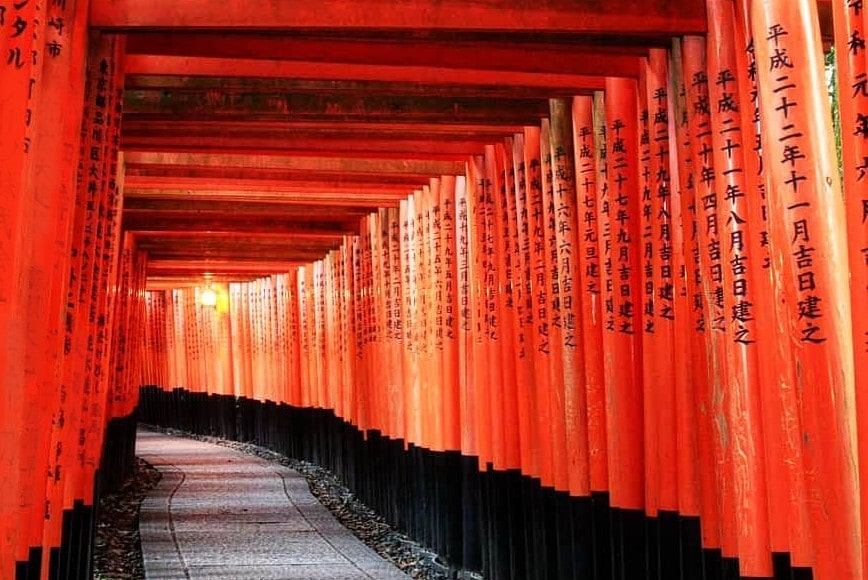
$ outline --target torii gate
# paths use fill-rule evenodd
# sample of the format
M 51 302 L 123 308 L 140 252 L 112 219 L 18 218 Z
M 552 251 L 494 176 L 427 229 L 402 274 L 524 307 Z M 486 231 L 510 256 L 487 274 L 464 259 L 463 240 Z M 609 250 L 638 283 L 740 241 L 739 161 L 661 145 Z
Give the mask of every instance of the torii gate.
M 94 503 L 100 487 L 120 478 L 132 449 L 140 385 L 334 410 L 336 421 L 436 456 L 464 455 L 500 494 L 525 484 L 563 508 L 549 530 L 516 508 L 492 517 L 491 554 L 468 559 L 494 577 L 539 574 L 554 553 L 550 577 L 576 577 L 585 570 L 564 554 L 586 546 L 597 578 L 772 577 L 781 558 L 818 579 L 863 578 L 868 568 L 868 234 L 868 90 L 863 0 L 608 0 L 277 1 L 0 0 L 0 365 L 4 370 L 0 401 L 0 578 L 87 577 Z M 836 46 L 841 171 L 823 69 L 823 47 Z M 577 513 L 611 527 L 602 548 Z M 207 285 L 226 295 L 216 311 L 198 301 Z M 523 525 L 544 535 L 518 541 Z M 503 545 L 522 555 L 504 560 Z

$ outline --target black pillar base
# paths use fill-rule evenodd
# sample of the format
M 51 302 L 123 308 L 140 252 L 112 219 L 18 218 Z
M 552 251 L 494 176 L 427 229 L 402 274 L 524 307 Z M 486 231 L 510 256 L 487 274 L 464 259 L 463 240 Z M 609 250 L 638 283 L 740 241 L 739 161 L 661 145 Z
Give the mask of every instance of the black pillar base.
M 650 519 L 643 511 L 612 508 L 608 492 L 595 492 L 589 497 L 576 497 L 541 486 L 540 481 L 515 471 L 494 470 L 491 465 L 480 466 L 478 459 L 453 452 L 436 452 L 390 438 L 377 431 L 362 432 L 327 410 L 296 408 L 287 405 L 214 395 L 206 399 L 177 390 L 169 392 L 150 386 L 141 390 L 141 418 L 147 423 L 260 444 L 282 454 L 316 463 L 332 471 L 357 496 L 395 528 L 426 544 L 448 560 L 453 569 L 476 570 L 491 580 L 739 580 L 738 560 L 722 557 L 719 550 L 702 549 L 699 519 L 665 511 Z M 791 568 L 787 555 L 774 555 L 775 580 L 812 580 L 811 570 Z M 211 416 L 202 418 L 202 408 Z M 191 424 L 189 417 L 200 417 Z

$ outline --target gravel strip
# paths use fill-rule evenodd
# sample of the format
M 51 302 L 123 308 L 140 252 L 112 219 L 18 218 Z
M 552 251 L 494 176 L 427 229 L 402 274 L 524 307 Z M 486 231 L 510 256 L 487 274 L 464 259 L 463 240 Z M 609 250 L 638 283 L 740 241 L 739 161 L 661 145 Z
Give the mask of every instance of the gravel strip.
M 93 576 L 94 580 L 137 580 L 144 579 L 144 572 L 138 524 L 140 506 L 145 496 L 159 481 L 161 477 L 160 472 L 141 459 L 137 458 L 134 476 L 128 479 L 119 489 L 102 497 L 99 504 L 98 519 L 94 543 Z
M 393 529 L 377 514 L 358 499 L 328 470 L 309 462 L 293 459 L 256 445 L 225 440 L 213 437 L 197 435 L 173 429 L 146 426 L 146 428 L 174 436 L 184 437 L 228 447 L 294 469 L 307 479 L 312 493 L 341 523 L 369 547 L 413 578 L 421 580 L 483 580 L 482 575 L 452 568 L 436 554 L 405 535 Z M 142 576 L 105 576 L 101 578 L 139 578 Z

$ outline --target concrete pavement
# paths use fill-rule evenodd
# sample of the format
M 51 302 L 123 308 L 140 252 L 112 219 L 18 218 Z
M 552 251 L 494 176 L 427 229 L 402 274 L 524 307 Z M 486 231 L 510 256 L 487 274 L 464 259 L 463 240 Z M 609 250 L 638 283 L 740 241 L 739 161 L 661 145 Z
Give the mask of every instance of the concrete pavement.
M 146 579 L 151 580 L 186 579 L 382 580 L 404 580 L 410 578 L 366 546 L 341 525 L 310 493 L 306 480 L 293 470 L 222 446 L 146 431 L 138 431 L 137 454 L 162 472 L 162 479 L 141 505 L 140 528 Z

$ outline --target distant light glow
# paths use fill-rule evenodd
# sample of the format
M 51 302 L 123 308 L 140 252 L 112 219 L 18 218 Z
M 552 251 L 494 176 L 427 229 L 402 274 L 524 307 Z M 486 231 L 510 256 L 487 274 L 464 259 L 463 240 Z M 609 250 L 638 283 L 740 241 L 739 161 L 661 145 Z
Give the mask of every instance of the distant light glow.
M 216 293 L 213 289 L 209 287 L 202 292 L 200 296 L 200 304 L 204 306 L 213 307 L 217 305 L 218 298 Z

